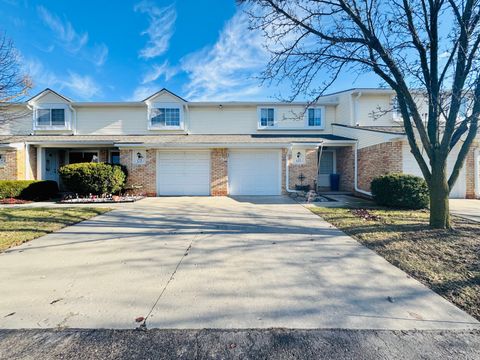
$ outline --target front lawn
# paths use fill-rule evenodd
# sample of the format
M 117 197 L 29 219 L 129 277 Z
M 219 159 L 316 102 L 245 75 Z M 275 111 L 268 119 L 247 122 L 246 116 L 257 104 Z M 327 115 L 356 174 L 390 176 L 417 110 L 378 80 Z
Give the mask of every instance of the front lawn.
M 44 235 L 58 230 L 66 226 L 71 225 L 112 210 L 107 208 L 70 207 L 68 208 L 4 208 L 0 209 L 0 252 L 10 247 L 15 246 Z
M 429 211 L 416 211 L 381 209 L 357 209 L 312 207 L 311 210 L 383 257 L 388 261 L 423 283 L 439 294 L 480 320 L 480 224 L 459 218 L 453 217 L 454 230 L 433 230 L 428 227 Z

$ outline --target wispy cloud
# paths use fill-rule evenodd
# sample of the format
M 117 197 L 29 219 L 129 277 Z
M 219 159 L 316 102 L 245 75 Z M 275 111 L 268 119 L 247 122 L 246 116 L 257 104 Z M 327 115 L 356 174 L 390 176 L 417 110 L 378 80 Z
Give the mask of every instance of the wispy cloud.
M 142 58 L 149 59 L 157 57 L 165 53 L 168 49 L 170 41 L 174 31 L 174 26 L 177 14 L 173 5 L 165 7 L 159 7 L 149 0 L 144 0 L 134 6 L 134 10 L 141 13 L 147 14 L 149 21 L 149 27 L 140 34 L 147 35 L 149 39 L 145 47 L 140 51 L 139 56 Z
M 42 20 L 55 34 L 59 40 L 63 42 L 64 45 L 67 50 L 73 53 L 77 53 L 80 49 L 86 45 L 88 41 L 88 32 L 78 33 L 73 27 L 71 23 L 65 20 L 61 20 L 58 16 L 52 13 L 42 6 L 38 6 L 37 8 L 39 16 Z
M 89 45 L 89 36 L 88 32 L 78 32 L 66 18 L 61 18 L 57 15 L 51 12 L 43 6 L 39 5 L 37 9 L 39 16 L 44 23 L 54 34 L 58 44 L 71 54 L 77 55 L 77 54 L 81 55 L 84 59 L 89 61 L 98 66 L 104 65 L 108 54 L 108 48 L 104 43 Z
M 59 91 L 66 89 L 73 95 L 78 96 L 80 99 L 85 100 L 91 99 L 100 95 L 102 91 L 100 87 L 91 76 L 85 75 L 81 75 L 73 71 L 69 71 L 63 75 L 59 75 L 45 67 L 43 63 L 37 59 L 23 59 L 23 64 L 25 72 L 29 74 L 33 80 L 35 85 L 54 88 Z
M 159 90 L 158 88 L 152 85 L 141 85 L 143 86 L 139 86 L 136 88 L 131 96 L 125 99 L 127 101 L 141 101 L 145 99 Z
M 213 46 L 191 54 L 184 58 L 181 65 L 182 69 L 188 74 L 189 80 L 185 88 L 187 98 L 191 100 L 201 100 L 212 99 L 221 100 L 244 99 L 252 98 L 258 95 L 261 91 L 259 80 L 255 78 L 266 64 L 268 57 L 262 45 L 262 38 L 260 33 L 248 30 L 248 17 L 243 11 L 239 10 L 224 27 L 217 41 Z
M 145 84 L 153 82 L 157 80 L 162 76 L 167 82 L 174 76 L 178 73 L 179 69 L 175 67 L 171 67 L 167 59 L 161 64 L 157 64 L 153 65 L 151 69 L 147 72 L 145 74 L 142 81 L 142 84 Z

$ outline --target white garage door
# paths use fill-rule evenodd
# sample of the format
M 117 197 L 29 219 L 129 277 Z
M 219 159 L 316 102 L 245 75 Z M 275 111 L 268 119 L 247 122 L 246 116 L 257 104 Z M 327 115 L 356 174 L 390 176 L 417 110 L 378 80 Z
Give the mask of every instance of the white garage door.
M 228 167 L 229 191 L 230 195 L 281 195 L 281 152 L 278 150 L 229 150 Z
M 210 195 L 210 151 L 158 151 L 157 160 L 157 195 Z
M 404 143 L 403 148 L 403 172 L 405 173 L 423 177 L 422 173 L 413 155 L 411 154 L 409 145 Z M 453 188 L 450 193 L 450 198 L 466 198 L 466 176 L 465 165 L 460 172 L 459 176 Z M 454 148 L 451 152 L 448 158 L 447 165 L 447 176 L 451 176 L 450 175 L 454 167 L 455 161 L 458 155 L 458 148 Z M 428 164 L 427 156 L 425 156 L 427 163 Z

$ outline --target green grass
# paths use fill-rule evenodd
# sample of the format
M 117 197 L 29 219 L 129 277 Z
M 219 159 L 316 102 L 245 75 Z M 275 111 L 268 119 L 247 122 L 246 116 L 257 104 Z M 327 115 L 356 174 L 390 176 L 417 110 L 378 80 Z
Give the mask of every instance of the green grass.
M 104 208 L 72 207 L 67 208 L 4 208 L 0 209 L 0 252 L 13 246 L 16 246 L 28 241 L 58 230 L 66 226 L 74 224 L 109 211 L 112 209 Z
M 381 209 L 358 210 L 346 208 L 331 208 L 313 207 L 312 211 L 374 251 L 391 263 L 426 285 L 439 294 L 480 320 L 480 224 L 459 218 L 453 217 L 454 230 L 435 230 L 428 227 L 429 211 L 416 211 Z

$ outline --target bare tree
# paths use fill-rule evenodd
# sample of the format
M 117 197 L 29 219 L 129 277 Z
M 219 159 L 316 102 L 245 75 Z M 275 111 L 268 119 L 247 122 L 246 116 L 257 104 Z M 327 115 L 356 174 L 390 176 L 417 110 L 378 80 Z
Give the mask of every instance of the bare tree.
M 21 101 L 28 91 L 32 86 L 32 83 L 30 77 L 22 72 L 20 64 L 20 58 L 11 40 L 4 33 L 0 33 L 0 122 L 10 121 L 18 117 L 21 117 L 25 115 L 25 110 L 15 110 L 11 108 L 15 103 Z
M 480 0 L 241 0 L 249 5 L 248 12 L 251 18 L 251 28 L 263 30 L 266 46 L 272 55 L 263 75 L 264 80 L 281 80 L 288 78 L 292 83 L 292 100 L 300 94 L 306 94 L 313 99 L 321 95 L 337 78 L 340 73 L 346 70 L 358 72 L 374 72 L 395 92 L 411 151 L 419 165 L 430 190 L 430 226 L 437 228 L 450 228 L 448 196 L 459 175 L 470 147 L 477 133 L 480 108 L 479 46 L 480 42 Z M 452 173 L 447 175 L 447 157 L 454 146 L 460 142 L 461 146 Z M 416 98 L 420 95 L 426 97 L 428 112 L 423 118 Z M 320 75 L 330 74 L 327 80 L 320 81 Z M 463 111 L 466 104 L 470 111 Z M 423 151 L 427 159 L 422 156 Z

